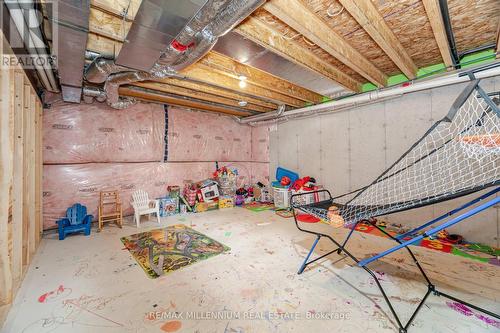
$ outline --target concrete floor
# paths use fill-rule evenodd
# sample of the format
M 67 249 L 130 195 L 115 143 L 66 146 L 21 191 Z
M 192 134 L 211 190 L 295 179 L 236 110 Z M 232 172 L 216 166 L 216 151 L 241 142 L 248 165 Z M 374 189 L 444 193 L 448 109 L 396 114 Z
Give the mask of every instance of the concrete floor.
M 55 232 L 45 236 L 5 322 L 2 332 L 257 332 L 397 332 L 394 321 L 373 280 L 365 271 L 353 265 L 350 259 L 333 255 L 308 269 L 300 276 L 296 272 L 314 238 L 296 230 L 292 219 L 284 219 L 269 211 L 256 213 L 241 207 L 192 215 L 178 216 L 163 219 L 162 225 L 185 224 L 231 247 L 231 251 L 198 263 L 154 280 L 149 279 L 121 243 L 119 237 L 139 232 L 128 218 L 123 229 L 110 225 L 100 233 L 93 232 L 90 237 L 70 236 L 64 241 L 58 241 Z M 430 276 L 441 289 L 495 312 L 500 312 L 500 271 L 498 267 L 418 247 L 415 252 Z M 499 322 L 482 316 L 477 312 L 462 311 L 444 298 L 431 296 L 415 320 L 409 332 L 499 332 Z M 406 319 L 427 289 L 406 255 L 402 252 L 371 265 L 380 278 L 398 312 Z M 374 236 L 356 233 L 349 246 L 356 255 L 367 256 L 393 244 L 387 240 Z M 327 241 L 321 241 L 316 251 L 316 255 L 333 248 Z M 346 230 L 334 230 L 325 225 L 313 225 L 339 236 Z M 144 222 L 141 231 L 159 227 L 155 222 Z

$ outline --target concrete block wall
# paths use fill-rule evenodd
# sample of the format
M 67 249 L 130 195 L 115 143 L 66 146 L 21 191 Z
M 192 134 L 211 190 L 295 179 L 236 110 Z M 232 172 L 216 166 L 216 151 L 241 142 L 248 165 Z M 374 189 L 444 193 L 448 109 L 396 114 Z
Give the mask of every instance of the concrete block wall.
M 374 104 L 314 117 L 289 121 L 270 128 L 270 174 L 272 179 L 277 165 L 298 171 L 301 176 L 313 176 L 336 196 L 369 184 L 398 158 L 429 129 L 432 124 L 446 115 L 453 102 L 466 84 L 458 84 L 409 94 Z M 500 228 L 500 215 L 498 207 L 483 212 L 467 222 L 455 226 L 448 231 L 463 235 L 469 240 L 497 246 L 498 242 L 497 235 Z M 466 197 L 423 208 L 395 214 L 385 217 L 388 221 L 412 226 L 416 226 L 453 208 L 467 201 Z M 481 80 L 481 86 L 487 91 L 500 91 L 500 77 Z

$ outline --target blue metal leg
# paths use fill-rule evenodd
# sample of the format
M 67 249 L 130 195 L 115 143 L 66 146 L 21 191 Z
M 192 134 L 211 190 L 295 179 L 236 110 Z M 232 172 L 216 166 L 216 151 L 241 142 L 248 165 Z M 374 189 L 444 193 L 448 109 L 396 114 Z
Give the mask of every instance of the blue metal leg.
M 481 205 L 476 207 L 465 213 L 460 215 L 455 218 L 436 227 L 431 229 L 423 234 L 405 242 L 403 242 L 398 245 L 370 258 L 365 259 L 359 262 L 357 266 L 364 266 L 376 260 L 400 249 L 409 245 L 416 243 L 424 238 L 437 233 L 442 230 L 460 222 L 472 216 L 497 204 L 500 202 L 500 197 L 497 197 Z
M 442 215 L 421 226 L 418 227 L 403 234 L 396 236 L 395 238 L 400 240 L 421 230 L 442 220 L 455 214 L 460 211 L 473 205 L 487 198 L 488 197 L 493 195 L 500 191 L 500 187 L 498 187 L 493 190 L 488 192 L 481 196 L 461 206 Z
M 312 254 L 317 244 L 321 237 L 321 236 L 318 235 L 311 248 L 303 263 L 300 268 L 298 272 L 298 274 L 301 274 L 304 270 L 310 257 Z

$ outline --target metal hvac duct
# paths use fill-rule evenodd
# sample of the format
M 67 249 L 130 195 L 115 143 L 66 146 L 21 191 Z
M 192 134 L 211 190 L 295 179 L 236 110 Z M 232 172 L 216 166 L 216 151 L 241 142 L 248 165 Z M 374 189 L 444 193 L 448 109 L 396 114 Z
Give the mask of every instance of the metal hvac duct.
M 131 69 L 143 71 L 150 71 L 166 48 L 173 42 L 176 37 L 184 28 L 193 17 L 200 11 L 207 0 L 143 0 L 135 17 L 126 39 L 116 60 L 116 64 Z
M 127 106 L 128 102 L 124 103 L 124 99 L 120 99 L 118 91 L 120 85 L 147 80 L 151 80 L 168 77 L 178 76 L 177 72 L 196 62 L 212 49 L 219 37 L 225 34 L 266 1 L 264 0 L 209 0 L 179 33 L 176 38 L 168 45 L 149 71 L 132 71 L 124 66 L 122 61 L 119 66 L 113 62 L 102 59 L 96 59 L 89 67 L 85 75 L 88 81 L 94 83 L 101 83 L 105 80 L 104 90 L 107 96 L 107 102 L 111 107 L 120 108 Z M 131 40 L 130 46 L 135 45 Z M 118 58 L 124 50 L 122 49 Z
M 83 74 L 82 70 L 85 64 L 85 55 L 89 22 L 90 0 L 60 0 L 57 4 L 57 13 L 48 13 L 57 15 L 51 16 L 52 24 L 57 27 L 58 39 L 58 70 L 62 93 L 63 100 L 67 102 L 80 103 L 82 92 Z

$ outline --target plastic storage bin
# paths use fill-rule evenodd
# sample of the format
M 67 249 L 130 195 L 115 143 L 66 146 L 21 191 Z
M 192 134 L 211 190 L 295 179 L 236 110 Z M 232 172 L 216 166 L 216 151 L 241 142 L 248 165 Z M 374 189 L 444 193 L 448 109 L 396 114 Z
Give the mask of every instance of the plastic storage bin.
M 291 181 L 290 185 L 294 183 L 298 178 L 299 180 L 299 175 L 295 172 L 279 167 L 276 170 L 276 181 L 272 182 L 272 187 L 275 188 L 289 188 L 289 186 L 283 186 L 280 184 L 282 177 L 287 176 Z
M 295 205 L 305 205 L 313 203 L 317 201 L 316 199 L 315 201 L 315 195 L 311 193 L 312 194 L 307 195 L 303 195 L 299 197 L 295 197 L 294 200 Z M 301 194 L 311 192 L 313 191 L 307 191 L 301 190 L 297 191 L 293 190 L 292 189 L 290 197 L 295 194 Z
M 220 195 L 225 196 L 229 196 L 234 197 L 236 193 L 236 183 L 237 177 L 235 176 L 220 176 L 219 178 L 218 176 L 218 181 L 220 189 Z
M 281 209 L 285 209 L 290 207 L 290 201 L 291 193 L 288 188 L 283 188 L 273 187 L 273 198 L 275 207 Z

